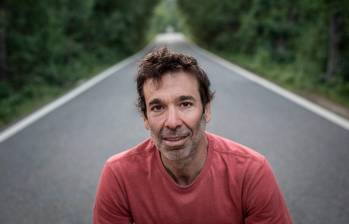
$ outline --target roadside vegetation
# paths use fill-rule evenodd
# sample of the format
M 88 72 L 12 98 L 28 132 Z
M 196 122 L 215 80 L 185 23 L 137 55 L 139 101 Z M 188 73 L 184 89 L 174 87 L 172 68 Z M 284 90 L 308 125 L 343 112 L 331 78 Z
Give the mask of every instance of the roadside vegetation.
M 315 2 L 307 0 L 257 0 L 241 1 L 222 0 L 218 1 L 210 0 L 119 0 L 81 0 L 37 1 L 6 0 L 0 2 L 0 129 L 19 118 L 48 102 L 87 79 L 122 59 L 138 51 L 158 33 L 169 31 L 181 32 L 201 46 L 231 61 L 281 85 L 307 97 L 315 95 L 325 97 L 349 108 L 349 16 L 349 2 L 344 0 L 320 0 Z
M 147 36 L 147 41 L 152 41 L 156 35 L 160 33 L 173 32 L 180 32 L 185 33 L 188 37 L 190 30 L 185 21 L 185 16 L 182 15 L 181 11 L 178 10 L 177 3 L 175 0 L 160 0 L 156 7 L 154 8 L 153 15 L 150 21 Z
M 255 72 L 279 84 L 307 97 L 317 95 L 339 103 L 349 108 L 349 1 L 341 0 L 328 1 L 324 0 L 317 1 L 301 0 L 260 0 L 240 1 L 222 0 L 218 2 L 213 0 L 177 0 L 178 8 L 185 17 L 186 22 L 190 29 L 192 39 L 201 46 L 239 65 Z
M 145 38 L 149 21 L 155 6 L 160 0 L 122 0 L 118 1 L 110 0 L 70 0 L 48 1 L 32 1 L 6 0 L 0 2 L 0 128 L 5 126 L 22 116 L 48 102 L 75 86 L 81 81 L 94 75 L 127 56 L 136 52 L 146 44 Z

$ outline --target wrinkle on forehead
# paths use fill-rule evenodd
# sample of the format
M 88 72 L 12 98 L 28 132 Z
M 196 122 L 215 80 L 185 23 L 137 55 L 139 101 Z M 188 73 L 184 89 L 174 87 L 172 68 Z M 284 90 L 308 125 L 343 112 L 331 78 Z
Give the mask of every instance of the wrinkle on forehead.
M 163 100 L 167 99 L 168 100 L 172 99 L 177 98 L 184 95 L 190 95 L 195 98 L 200 97 L 198 83 L 195 77 L 191 76 L 190 74 L 182 73 L 172 73 L 162 76 L 161 80 L 157 80 L 153 79 L 147 80 L 143 87 L 144 95 L 147 104 L 154 98 L 162 98 Z
M 148 83 L 152 86 L 157 90 L 162 87 L 163 79 L 165 79 L 169 77 L 173 78 L 175 76 L 183 72 L 168 72 L 157 78 L 152 78 L 145 81 L 144 86 L 147 82 Z M 185 74 L 189 75 L 190 74 L 184 73 Z

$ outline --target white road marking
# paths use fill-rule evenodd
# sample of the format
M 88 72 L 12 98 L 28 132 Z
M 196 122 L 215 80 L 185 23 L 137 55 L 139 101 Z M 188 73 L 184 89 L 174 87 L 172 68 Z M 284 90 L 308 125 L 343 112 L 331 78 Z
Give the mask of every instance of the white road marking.
M 238 66 L 203 49 L 193 44 L 198 51 L 202 54 L 207 56 L 221 65 L 238 74 L 276 93 L 294 102 L 312 112 L 330 121 L 347 130 L 349 130 L 349 121 L 346 119 L 308 100 L 293 93 L 284 89 L 273 83 L 253 73 Z
M 0 133 L 0 143 L 4 141 L 17 133 L 23 129 L 41 118 L 54 110 L 68 102 L 89 89 L 95 85 L 113 74 L 130 63 L 134 61 L 135 57 L 140 53 L 132 56 L 122 61 L 106 70 L 87 81 L 69 92 L 56 100 L 43 107 L 37 111 L 24 118 L 18 122 L 6 129 Z
M 108 69 L 59 98 L 11 126 L 0 133 L 0 143 L 4 141 L 49 113 L 73 99 L 95 85 L 130 63 L 141 53 L 150 48 L 151 44 L 150 44 L 140 52 L 124 60 Z M 259 84 L 264 87 L 292 101 L 305 108 L 342 127 L 349 131 L 349 121 L 307 100 L 276 85 L 260 77 L 255 74 L 229 62 L 193 44 L 197 50 L 223 66 L 248 79 Z M 165 34 L 161 34 L 156 37 L 155 42 L 159 43 L 164 42 L 172 43 L 185 41 L 185 37 L 181 34 L 177 33 L 167 33 Z

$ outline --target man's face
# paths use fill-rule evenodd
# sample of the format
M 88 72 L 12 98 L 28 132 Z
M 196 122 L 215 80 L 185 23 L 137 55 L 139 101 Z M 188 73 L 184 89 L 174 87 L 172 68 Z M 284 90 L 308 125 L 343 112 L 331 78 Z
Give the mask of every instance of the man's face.
M 177 73 L 165 74 L 158 84 L 151 79 L 146 81 L 143 88 L 146 106 L 147 116 L 144 120 L 145 127 L 150 130 L 152 138 L 158 149 L 165 158 L 169 160 L 179 160 L 187 158 L 195 153 L 198 147 L 204 140 L 205 125 L 210 120 L 210 106 L 208 103 L 203 114 L 203 108 L 199 93 L 198 82 L 194 76 L 183 72 L 175 72 Z

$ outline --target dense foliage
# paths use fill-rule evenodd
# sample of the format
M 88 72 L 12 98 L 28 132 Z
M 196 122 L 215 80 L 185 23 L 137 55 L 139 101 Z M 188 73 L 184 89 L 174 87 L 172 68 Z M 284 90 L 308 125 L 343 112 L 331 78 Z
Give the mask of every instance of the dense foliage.
M 184 15 L 196 42 L 203 46 L 239 61 L 246 61 L 245 66 L 255 68 L 269 74 L 273 73 L 266 67 L 275 68 L 279 71 L 270 78 L 285 79 L 292 84 L 305 87 L 306 85 L 314 87 L 323 86 L 330 92 L 335 89 L 349 103 L 349 1 L 343 0 L 321 0 L 317 1 L 301 0 L 249 0 L 239 1 L 223 0 L 219 1 L 209 0 L 178 0 L 178 6 Z
M 31 99 L 37 98 L 71 85 L 95 68 L 102 64 L 110 64 L 140 49 L 145 43 L 145 32 L 154 7 L 159 0 L 117 0 L 66 0 L 48 1 L 30 0 L 26 1 L 18 0 L 4 0 L 0 4 L 0 124 L 14 113 L 18 113 L 18 106 Z
M 149 40 L 153 39 L 153 37 L 159 33 L 171 32 L 172 31 L 176 32 L 180 31 L 182 32 L 186 32 L 188 31 L 185 23 L 184 22 L 183 17 L 180 13 L 180 12 L 177 8 L 177 3 L 173 0 L 163 0 L 159 2 L 159 4 L 155 7 L 154 12 L 152 18 L 150 22 L 148 37 Z

